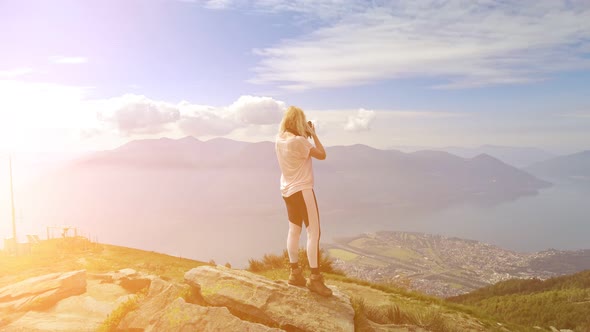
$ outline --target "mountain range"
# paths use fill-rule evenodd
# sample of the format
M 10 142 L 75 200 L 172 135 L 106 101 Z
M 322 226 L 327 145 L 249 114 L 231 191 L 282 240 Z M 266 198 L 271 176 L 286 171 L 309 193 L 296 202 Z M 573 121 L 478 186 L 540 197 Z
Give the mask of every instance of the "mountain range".
M 543 178 L 573 181 L 590 181 L 590 149 L 573 154 L 551 158 L 551 159 L 535 163 L 524 169 L 530 173 Z
M 469 148 L 467 147 L 447 147 L 438 149 L 436 150 L 445 151 L 458 156 L 466 158 L 471 158 L 480 154 L 488 154 L 497 158 L 515 167 L 522 168 L 529 166 L 535 163 L 545 161 L 555 157 L 556 155 L 543 149 L 528 147 L 514 147 L 491 145 L 481 145 L 483 146 Z
M 212 258 L 219 262 L 228 261 L 237 265 L 244 264 L 253 255 L 282 250 L 287 226 L 285 208 L 278 187 L 280 173 L 272 142 L 248 143 L 219 138 L 204 142 L 191 137 L 176 140 L 167 138 L 132 141 L 116 149 L 90 154 L 45 175 L 20 192 L 19 208 L 27 211 L 27 220 L 40 228 L 37 232 L 43 234 L 47 225 L 69 225 L 99 241 L 125 245 L 199 259 Z M 319 204 L 323 230 L 330 234 L 350 234 L 387 229 L 388 220 L 410 214 L 423 213 L 461 203 L 489 205 L 507 201 L 526 195 L 533 195 L 550 184 L 484 153 L 473 158 L 463 158 L 439 151 L 422 151 L 411 153 L 376 149 L 362 145 L 328 147 L 326 161 L 314 161 L 316 181 L 315 189 Z

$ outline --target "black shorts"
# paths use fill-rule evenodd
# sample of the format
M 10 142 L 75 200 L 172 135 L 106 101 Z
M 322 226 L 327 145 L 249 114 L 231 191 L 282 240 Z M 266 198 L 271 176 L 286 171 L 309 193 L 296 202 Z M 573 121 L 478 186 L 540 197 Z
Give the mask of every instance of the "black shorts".
M 303 222 L 307 228 L 309 225 L 309 216 L 308 209 L 315 209 L 319 219 L 319 212 L 317 206 L 317 201 L 315 195 L 312 189 L 313 197 L 313 201 L 311 205 L 316 205 L 314 206 L 307 206 L 311 204 L 306 204 L 302 191 L 297 192 L 288 197 L 283 197 L 286 205 L 288 216 L 289 221 L 294 224 L 301 227 Z

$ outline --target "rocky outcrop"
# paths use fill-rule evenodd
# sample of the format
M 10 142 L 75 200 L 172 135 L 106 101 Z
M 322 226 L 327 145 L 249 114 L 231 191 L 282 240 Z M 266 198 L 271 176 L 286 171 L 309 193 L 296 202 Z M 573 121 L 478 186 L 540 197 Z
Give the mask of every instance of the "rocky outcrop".
M 96 280 L 88 280 L 85 293 L 69 297 L 60 301 L 50 308 L 43 310 L 32 310 L 14 315 L 8 315 L 4 325 L 1 321 L 0 324 L 0 331 L 75 331 L 79 332 L 88 331 L 97 331 L 100 326 L 113 311 L 122 303 L 137 295 L 131 294 L 120 286 L 112 283 L 102 283 Z M 5 317 L 0 316 L 0 321 Z
M 86 272 L 82 270 L 63 273 L 56 273 L 30 278 L 15 284 L 9 285 L 0 289 L 0 314 L 5 313 L 25 312 L 31 310 L 41 310 L 49 308 L 61 300 L 72 296 L 81 294 L 86 291 Z
M 138 272 L 133 269 L 127 268 L 112 272 L 97 274 L 89 274 L 88 279 L 99 280 L 103 282 L 118 284 L 130 292 L 135 293 L 147 287 L 149 287 L 153 276 Z
M 207 307 L 186 303 L 182 298 L 178 298 L 167 307 L 164 312 L 155 319 L 153 324 L 146 331 L 225 331 L 264 332 L 284 331 L 279 329 L 243 320 L 231 314 L 227 308 L 223 307 Z
M 128 269 L 102 274 L 87 274 L 83 271 L 50 274 L 25 280 L 0 289 L 0 330 L 5 331 L 94 331 L 101 328 L 104 322 L 112 323 L 112 319 L 106 320 L 115 312 L 123 318 L 108 327 L 123 331 L 243 331 L 258 332 L 281 331 L 354 331 L 354 313 L 349 298 L 332 285 L 334 296 L 326 298 L 310 292 L 305 288 L 291 286 L 283 281 L 274 281 L 246 271 L 229 269 L 221 266 L 202 266 L 185 273 L 185 283 L 175 283 Z
M 240 319 L 232 314 L 227 308 L 205 306 L 198 286 L 194 285 L 170 283 L 154 276 L 145 298 L 139 301 L 137 309 L 127 314 L 118 326 L 118 330 L 129 331 L 248 331 L 255 332 L 282 331 L 264 325 Z M 184 298 L 189 298 L 192 303 L 188 303 Z
M 152 281 L 146 297 L 138 303 L 139 308 L 138 309 L 127 314 L 117 327 L 122 330 L 145 330 L 153 324 L 160 314 L 163 311 L 173 302 L 189 290 L 189 285 L 178 285 L 167 282 L 159 278 L 154 278 Z
M 350 303 L 350 299 L 336 288 L 332 287 L 334 295 L 326 298 L 310 292 L 305 288 L 291 286 L 283 281 L 273 281 L 258 275 L 246 271 L 229 269 L 221 266 L 202 266 L 193 269 L 185 274 L 185 282 L 194 287 L 198 287 L 204 300 L 211 306 L 227 307 L 233 314 L 243 319 L 261 323 L 268 326 L 275 326 L 290 331 L 354 331 L 354 311 Z

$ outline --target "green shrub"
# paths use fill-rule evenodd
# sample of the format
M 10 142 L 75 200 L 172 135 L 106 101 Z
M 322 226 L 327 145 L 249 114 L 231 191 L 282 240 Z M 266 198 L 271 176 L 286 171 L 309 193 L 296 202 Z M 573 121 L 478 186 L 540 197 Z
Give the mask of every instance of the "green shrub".
M 150 287 L 145 287 L 133 295 L 130 296 L 127 301 L 121 303 L 116 309 L 111 312 L 99 327 L 98 330 L 100 332 L 108 332 L 117 331 L 118 326 L 127 314 L 137 309 L 138 309 L 139 305 L 147 295 Z
M 354 317 L 354 321 L 355 331 L 372 331 L 369 321 L 367 317 L 366 309 L 366 305 L 364 300 L 362 297 L 354 296 L 351 299 L 351 304 L 355 313 Z
M 370 325 L 369 321 L 379 324 L 389 324 L 418 326 L 433 332 L 444 332 L 459 331 L 460 329 L 452 326 L 443 315 L 440 310 L 428 308 L 413 309 L 407 308 L 403 309 L 394 304 L 378 306 L 367 305 L 362 297 L 354 296 L 351 299 L 351 304 L 355 312 L 354 323 L 355 321 L 355 330 L 359 331 L 370 330 Z
M 126 301 L 122 303 L 114 310 L 109 314 L 105 320 L 98 329 L 99 332 L 107 332 L 116 331 L 118 326 L 125 316 L 129 313 L 137 309 L 139 301 L 139 296 L 132 296 Z
M 252 272 L 261 272 L 265 270 L 265 266 L 264 265 L 261 261 L 254 259 L 249 259 L 248 264 L 249 262 L 249 266 L 247 269 Z
M 289 259 L 288 251 L 284 249 L 282 255 L 270 254 L 265 254 L 261 260 L 249 259 L 249 265 L 247 269 L 252 272 L 262 272 L 277 269 L 288 269 L 290 260 Z M 323 250 L 320 250 L 320 271 L 326 273 L 344 276 L 344 272 L 333 267 L 333 261 L 329 256 L 325 255 Z M 309 269 L 309 263 L 307 257 L 307 251 L 304 249 L 300 249 L 298 254 L 299 256 L 299 266 L 304 269 Z

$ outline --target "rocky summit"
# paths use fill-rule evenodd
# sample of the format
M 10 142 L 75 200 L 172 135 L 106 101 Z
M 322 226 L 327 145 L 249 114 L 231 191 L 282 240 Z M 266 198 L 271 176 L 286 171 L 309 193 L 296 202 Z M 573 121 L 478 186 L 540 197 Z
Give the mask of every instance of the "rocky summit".
M 311 292 L 305 288 L 288 285 L 285 281 L 274 281 L 246 271 L 234 270 L 220 266 L 200 266 L 185 273 L 185 283 L 171 282 L 156 276 L 143 274 L 130 269 L 101 274 L 87 274 L 84 270 L 50 274 L 32 278 L 0 288 L 0 331 L 94 331 L 98 330 L 125 331 L 340 331 L 354 331 L 354 311 L 350 303 L 350 298 L 335 286 L 331 286 L 335 296 L 325 298 Z
M 188 284 L 199 289 L 204 301 L 210 305 L 226 307 L 237 316 L 267 325 L 281 328 L 290 331 L 354 331 L 354 311 L 350 303 L 349 297 L 332 286 L 333 296 L 326 298 L 311 292 L 306 289 L 289 285 L 284 281 L 272 281 L 266 278 L 245 271 L 228 269 L 223 267 L 202 266 L 185 273 L 185 279 Z

